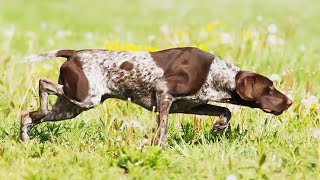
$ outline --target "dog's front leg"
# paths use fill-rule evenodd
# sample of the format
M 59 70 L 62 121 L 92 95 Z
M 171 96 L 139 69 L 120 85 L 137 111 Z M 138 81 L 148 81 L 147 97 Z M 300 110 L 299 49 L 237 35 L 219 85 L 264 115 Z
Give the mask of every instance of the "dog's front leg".
M 228 128 L 231 117 L 231 113 L 229 109 L 224 107 L 217 106 L 208 104 L 203 104 L 192 108 L 188 110 L 183 112 L 183 113 L 190 114 L 205 115 L 214 116 L 218 116 L 221 118 L 214 124 L 213 128 L 213 131 L 216 132 L 222 132 L 227 128 Z
M 157 119 L 157 130 L 156 135 L 154 140 L 154 144 L 159 146 L 163 146 L 166 141 L 167 137 L 168 120 L 168 116 L 171 105 L 173 101 L 173 96 L 169 94 L 163 93 L 158 95 L 157 96 L 157 104 L 158 114 L 159 112 Z

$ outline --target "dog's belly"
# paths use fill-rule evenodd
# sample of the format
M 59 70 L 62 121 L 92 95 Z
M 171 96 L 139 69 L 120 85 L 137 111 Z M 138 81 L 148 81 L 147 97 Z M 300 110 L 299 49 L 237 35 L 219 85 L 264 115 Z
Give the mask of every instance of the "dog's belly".
M 102 102 L 106 99 L 111 98 L 122 99 L 120 100 L 130 101 L 133 103 L 138 105 L 150 111 L 155 110 L 156 104 L 156 97 L 152 97 L 152 95 L 144 94 L 133 94 L 129 95 L 128 93 L 124 93 L 126 94 L 110 95 L 108 94 L 104 95 L 101 102 Z
M 102 101 L 103 101 L 108 98 L 113 98 L 125 100 L 129 100 L 134 103 L 150 111 L 154 111 L 157 112 L 156 96 L 155 93 L 149 94 L 140 94 L 142 93 L 133 94 L 129 95 L 129 93 L 124 93 L 126 94 L 112 95 L 107 95 L 103 96 Z M 179 98 L 175 100 L 172 104 L 170 108 L 170 113 L 183 113 L 192 108 L 197 106 L 201 104 L 206 104 L 207 102 L 208 101 L 203 101 L 191 100 L 186 97 L 187 98 Z

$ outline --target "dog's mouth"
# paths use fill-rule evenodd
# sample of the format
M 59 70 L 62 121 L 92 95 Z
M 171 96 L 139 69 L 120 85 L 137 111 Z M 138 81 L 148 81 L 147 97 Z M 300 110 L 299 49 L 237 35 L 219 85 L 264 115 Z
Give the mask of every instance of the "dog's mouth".
M 270 113 L 274 112 L 272 110 L 267 108 L 266 108 L 261 109 L 265 112 Z
M 283 112 L 278 112 L 267 108 L 263 108 L 262 110 L 267 113 L 271 113 L 275 115 L 279 115 Z

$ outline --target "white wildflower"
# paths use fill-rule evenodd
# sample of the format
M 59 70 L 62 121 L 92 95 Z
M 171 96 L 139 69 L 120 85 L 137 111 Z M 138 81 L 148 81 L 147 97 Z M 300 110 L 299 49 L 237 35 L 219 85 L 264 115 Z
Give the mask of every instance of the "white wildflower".
M 301 104 L 306 108 L 309 109 L 317 106 L 318 102 L 318 98 L 315 96 L 309 94 L 309 93 L 301 100 Z
M 280 38 L 278 41 L 279 46 L 280 45 L 284 45 L 285 43 L 284 39 Z
M 48 23 L 42 22 L 40 26 L 42 30 L 46 30 L 48 26 L 47 24 Z
M 224 44 L 230 44 L 232 42 L 232 38 L 230 34 L 228 33 L 221 33 L 221 43 Z
M 226 178 L 226 180 L 237 180 L 237 179 L 236 175 L 232 174 L 229 174 Z
M 148 38 L 149 41 L 154 41 L 156 37 L 155 35 L 149 35 Z
M 277 37 L 275 35 L 271 34 L 267 36 L 267 44 L 272 45 L 276 45 L 277 41 Z
M 291 144 L 289 144 L 289 148 L 293 148 L 294 146 Z M 288 140 L 292 141 L 293 138 L 290 137 Z
M 277 82 L 280 82 L 281 81 L 281 77 L 277 74 L 273 74 L 270 76 L 270 80 Z
M 283 76 L 287 75 L 287 71 L 284 70 L 282 73 Z
M 208 32 L 204 31 L 201 31 L 199 35 L 200 38 L 203 39 L 207 39 L 209 36 Z
M 258 38 L 259 36 L 259 32 L 255 30 L 252 31 L 252 35 L 254 38 Z
M 169 33 L 169 27 L 166 25 L 162 25 L 160 28 L 161 33 L 165 34 L 165 35 Z
M 32 32 L 33 31 L 28 31 L 26 34 L 27 37 L 33 39 L 36 37 L 36 33 Z
M 73 33 L 71 31 L 67 30 L 59 30 L 56 35 L 61 38 L 68 36 L 69 36 Z
M 258 45 L 258 41 L 256 40 L 255 39 L 252 43 L 253 47 L 257 47 Z
M 9 39 L 10 39 L 14 36 L 15 30 L 15 26 L 13 25 L 9 28 L 4 30 L 3 32 L 4 36 L 8 38 Z
M 84 35 L 85 38 L 89 40 L 93 39 L 94 36 L 92 32 L 86 32 Z
M 34 44 L 33 40 L 29 40 L 31 41 L 28 41 L 28 45 L 29 49 L 33 49 L 34 45 Z
M 241 50 L 245 50 L 246 47 L 245 44 L 241 44 L 240 47 Z
M 299 46 L 299 50 L 303 52 L 306 51 L 306 48 L 304 44 L 302 44 Z
M 121 31 L 121 27 L 117 26 L 114 28 L 114 30 L 116 33 L 120 33 Z
M 261 21 L 259 22 L 263 21 L 263 17 L 262 16 L 258 16 L 256 17 L 257 21 Z
M 277 32 L 277 26 L 274 24 L 270 24 L 268 27 L 268 31 L 269 33 L 273 33 L 273 34 Z
M 55 42 L 52 38 L 48 38 L 47 41 L 50 46 L 52 46 L 56 43 Z
M 318 139 L 320 138 L 320 129 L 317 129 L 313 131 L 312 136 L 313 138 Z
M 59 37 L 63 37 L 65 35 L 64 31 L 59 31 L 55 34 Z

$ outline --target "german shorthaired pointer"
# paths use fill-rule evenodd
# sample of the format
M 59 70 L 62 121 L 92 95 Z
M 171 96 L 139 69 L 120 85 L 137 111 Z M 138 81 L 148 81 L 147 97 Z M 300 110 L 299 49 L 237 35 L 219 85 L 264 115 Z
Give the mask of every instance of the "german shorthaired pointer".
M 61 67 L 58 84 L 46 79 L 39 79 L 39 88 L 40 106 L 37 111 L 26 113 L 21 116 L 21 139 L 26 142 L 29 138 L 29 131 L 37 124 L 48 121 L 56 121 L 74 118 L 83 111 L 90 109 L 109 98 L 116 98 L 125 100 L 129 98 L 135 103 L 149 110 L 155 109 L 158 114 L 157 123 L 158 127 L 153 144 L 161 145 L 167 140 L 168 113 L 182 113 L 215 116 L 221 116 L 213 128 L 217 131 L 221 131 L 228 127 L 231 114 L 227 108 L 208 104 L 208 101 L 227 103 L 261 109 L 265 112 L 278 115 L 289 108 L 293 102 L 286 96 L 274 88 L 272 81 L 265 77 L 256 73 L 241 70 L 237 67 L 211 54 L 192 47 L 183 47 L 164 50 L 156 52 L 104 50 L 97 49 L 81 50 L 57 50 L 46 53 L 30 56 L 27 61 L 38 61 L 58 57 L 68 58 Z M 48 107 L 48 95 L 58 95 L 57 101 L 50 110 Z

